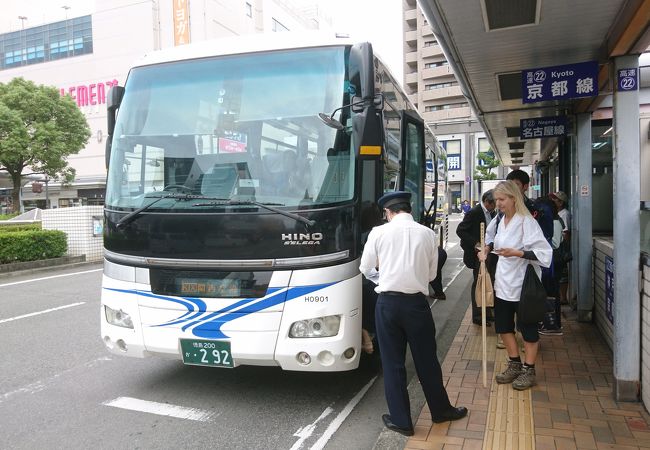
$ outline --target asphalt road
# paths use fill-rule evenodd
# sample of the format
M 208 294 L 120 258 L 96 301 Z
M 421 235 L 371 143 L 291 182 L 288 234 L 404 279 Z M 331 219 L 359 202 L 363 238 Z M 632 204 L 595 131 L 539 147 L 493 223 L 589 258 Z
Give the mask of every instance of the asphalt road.
M 282 371 L 276 368 L 242 367 L 233 370 L 186 366 L 179 361 L 156 359 L 134 359 L 112 355 L 105 350 L 99 334 L 101 265 L 88 265 L 80 268 L 51 270 L 34 274 L 0 279 L 0 340 L 2 351 L 0 362 L 0 434 L 3 448 L 21 449 L 212 448 L 244 449 L 399 448 L 403 442 L 400 436 L 382 429 L 381 415 L 386 411 L 380 365 L 370 357 L 357 371 L 334 374 L 313 374 Z M 443 285 L 447 285 L 448 301 L 433 303 L 432 310 L 436 321 L 440 358 L 444 356 L 455 334 L 466 307 L 468 270 L 461 271 L 460 251 L 453 238 L 448 261 L 443 272 Z M 416 381 L 410 386 L 414 414 L 418 414 L 424 401 Z M 455 222 L 451 222 L 450 236 L 454 236 Z M 414 374 L 409 359 L 409 376 Z

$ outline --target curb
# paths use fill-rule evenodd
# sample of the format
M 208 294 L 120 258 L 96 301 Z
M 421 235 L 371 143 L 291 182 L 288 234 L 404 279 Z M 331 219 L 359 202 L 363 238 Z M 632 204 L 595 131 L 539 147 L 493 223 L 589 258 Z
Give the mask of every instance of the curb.
M 8 278 L 15 277 L 37 273 L 55 270 L 74 268 L 83 266 L 96 265 L 102 263 L 99 261 L 90 262 L 86 261 L 81 262 L 71 263 L 66 263 L 62 264 L 43 267 L 32 268 L 10 272 L 0 273 L 0 280 Z

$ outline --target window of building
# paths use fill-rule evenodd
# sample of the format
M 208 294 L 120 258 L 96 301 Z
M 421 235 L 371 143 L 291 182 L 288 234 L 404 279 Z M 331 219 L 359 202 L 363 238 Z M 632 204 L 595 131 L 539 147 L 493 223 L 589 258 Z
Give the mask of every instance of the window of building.
M 442 147 L 446 150 L 447 158 L 447 165 L 448 170 L 462 170 L 461 155 L 461 140 L 453 140 L 441 141 Z
M 2 34 L 0 36 L 0 70 L 6 69 L 92 53 L 93 52 L 92 21 L 91 16 L 88 15 L 18 31 Z
M 441 144 L 448 154 L 451 153 L 460 153 L 461 151 L 461 140 L 459 139 L 453 139 L 455 140 L 451 140 L 441 141 Z
M 456 82 L 445 82 L 443 83 L 438 83 L 425 85 L 425 90 L 431 90 L 449 87 L 451 87 L 459 84 Z
M 435 40 L 427 40 L 429 41 L 425 41 L 423 46 L 426 47 L 428 47 L 433 46 L 437 44 L 437 41 Z
M 250 3 L 246 2 L 245 4 L 245 8 L 246 14 L 248 17 L 252 17 L 252 6 Z
M 494 154 L 490 144 L 487 138 L 479 138 L 478 141 L 478 152 L 481 153 L 487 153 L 491 155 L 493 158 Z M 478 158 L 477 159 L 477 164 L 480 166 L 486 165 L 482 159 Z
M 468 107 L 469 106 L 467 102 L 462 102 L 464 103 L 445 104 L 425 107 L 425 111 L 428 112 L 444 110 L 460 108 Z
M 272 20 L 272 31 L 275 32 L 289 31 L 290 30 L 274 18 Z
M 425 68 L 433 68 L 437 67 L 446 66 L 450 64 L 446 61 L 440 61 L 438 62 L 426 63 L 425 66 Z

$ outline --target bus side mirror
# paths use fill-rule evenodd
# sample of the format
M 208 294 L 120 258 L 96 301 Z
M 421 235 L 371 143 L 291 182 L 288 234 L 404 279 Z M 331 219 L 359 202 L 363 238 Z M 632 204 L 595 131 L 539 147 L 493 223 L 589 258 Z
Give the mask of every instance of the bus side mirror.
M 107 133 L 108 135 L 106 140 L 105 155 L 105 159 L 106 169 L 109 166 L 112 138 L 114 132 L 117 112 L 121 103 L 125 90 L 123 86 L 114 85 L 109 90 L 106 101 L 107 103 Z
M 105 163 L 106 169 L 108 169 L 110 160 L 110 156 L 112 143 L 112 135 L 108 135 L 106 140 L 105 143 Z
M 107 103 L 107 126 L 108 134 L 112 135 L 114 131 L 117 111 L 121 103 L 124 93 L 124 87 L 116 85 L 111 87 L 108 93 L 106 101 Z

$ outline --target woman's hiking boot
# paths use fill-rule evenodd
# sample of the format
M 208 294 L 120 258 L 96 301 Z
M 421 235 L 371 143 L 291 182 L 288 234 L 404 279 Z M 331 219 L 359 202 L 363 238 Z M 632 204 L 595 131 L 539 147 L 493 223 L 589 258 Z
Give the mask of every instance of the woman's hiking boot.
M 514 381 L 512 384 L 513 388 L 517 390 L 524 390 L 536 385 L 536 377 L 535 368 L 523 365 L 521 373 Z
M 507 367 L 503 373 L 497 374 L 495 378 L 498 384 L 503 384 L 512 383 L 522 372 L 522 363 L 518 361 L 509 361 Z

